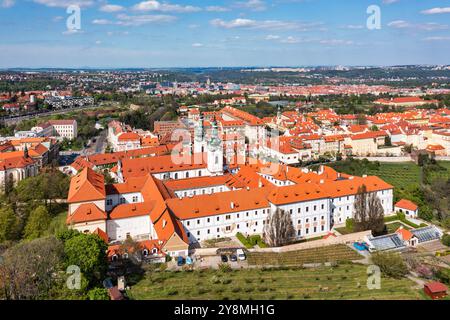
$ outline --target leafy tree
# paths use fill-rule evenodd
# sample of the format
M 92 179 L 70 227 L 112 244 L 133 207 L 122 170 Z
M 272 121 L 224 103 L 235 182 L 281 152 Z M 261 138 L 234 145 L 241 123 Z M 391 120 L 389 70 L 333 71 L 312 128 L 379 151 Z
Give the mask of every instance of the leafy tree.
M 285 245 L 289 243 L 294 239 L 295 235 L 295 231 L 292 219 L 290 214 L 278 208 L 274 213 L 270 213 L 268 218 L 264 227 L 264 240 L 267 245 L 271 247 L 277 247 Z
M 448 234 L 444 234 L 441 239 L 441 241 L 444 245 L 449 246 L 450 246 L 450 235 Z
M 24 232 L 24 237 L 27 239 L 33 239 L 38 238 L 44 235 L 48 228 L 51 222 L 51 218 L 47 209 L 45 206 L 40 206 L 31 212 L 26 225 Z
M 386 228 L 384 222 L 384 211 L 380 200 L 375 193 L 368 193 L 365 185 L 360 186 L 357 194 L 355 197 L 354 210 L 355 214 L 354 229 L 355 232 L 369 230 L 371 230 L 374 235 L 378 235 L 382 234 L 386 232 Z
M 379 252 L 372 254 L 371 258 L 373 264 L 378 266 L 383 274 L 389 277 L 396 278 L 400 278 L 405 276 L 408 272 L 408 268 L 406 264 L 400 254 L 391 252 Z
M 19 220 L 17 216 L 14 212 L 12 208 L 8 206 L 0 208 L 0 242 L 10 240 L 14 240 L 18 237 Z
M 109 294 L 106 288 L 92 288 L 88 293 L 89 300 L 109 300 Z
M 61 266 L 63 251 L 62 243 L 53 237 L 43 238 L 19 244 L 7 250 L 3 256 L 3 261 L 0 265 L 0 295 L 3 294 L 5 299 L 43 299 L 48 298 L 50 292 L 56 281 L 55 275 Z
M 107 262 L 106 252 L 107 250 L 107 245 L 101 238 L 96 235 L 79 233 L 65 241 L 64 249 L 66 264 L 67 266 L 72 265 L 78 266 L 89 281 L 102 279 L 103 276 L 106 270 Z

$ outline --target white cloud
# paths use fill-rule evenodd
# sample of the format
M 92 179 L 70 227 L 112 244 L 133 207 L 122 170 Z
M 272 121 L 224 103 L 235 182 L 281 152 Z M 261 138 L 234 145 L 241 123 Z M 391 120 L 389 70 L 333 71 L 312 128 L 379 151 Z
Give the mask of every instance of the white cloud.
M 450 35 L 449 37 L 441 36 L 431 36 L 433 37 L 428 37 L 423 39 L 423 40 L 428 41 L 450 41 Z
M 14 6 L 15 4 L 15 0 L 2 0 L 1 3 L 1 7 L 6 8 L 10 8 Z
M 72 35 L 84 33 L 82 30 L 74 29 L 68 29 L 64 31 L 61 33 L 64 35 Z
M 161 3 L 158 1 L 144 1 L 132 6 L 133 10 L 138 11 L 155 11 L 166 12 L 183 13 L 196 12 L 201 11 L 201 8 L 189 5 L 184 6 L 182 5 L 177 4 Z
M 92 22 L 92 24 L 101 25 L 106 25 L 113 24 L 113 22 L 109 20 L 105 19 L 94 19 Z
M 120 5 L 107 4 L 100 7 L 100 11 L 110 13 L 123 11 L 125 9 L 124 7 Z
M 198 47 L 196 48 L 201 47 L 205 46 L 201 43 L 194 43 L 193 42 L 192 47 Z
M 290 44 L 294 44 L 299 43 L 302 41 L 292 36 L 288 36 L 287 38 L 281 40 L 280 42 Z
M 362 25 L 347 25 L 342 28 L 347 29 L 356 30 L 363 29 L 366 27 Z
M 438 7 L 436 8 L 429 9 L 427 10 L 421 11 L 422 14 L 429 14 L 427 15 L 436 14 L 450 13 L 450 7 Z
M 383 0 L 383 4 L 390 4 L 395 3 L 401 1 L 399 0 Z
M 91 6 L 96 2 L 93 0 L 32 0 L 36 3 L 44 5 L 50 7 L 55 7 L 66 8 L 72 5 L 77 5 L 81 7 L 86 7 Z
M 131 16 L 124 14 L 120 14 L 116 17 L 120 20 L 115 24 L 125 26 L 139 26 L 147 24 L 156 23 L 165 23 L 172 22 L 176 20 L 176 17 L 168 15 L 137 15 Z
M 268 35 L 264 38 L 267 40 L 276 40 L 280 39 L 280 36 L 276 35 Z
M 255 20 L 242 18 L 238 18 L 233 20 L 227 21 L 220 19 L 215 19 L 210 21 L 210 24 L 217 27 L 228 29 L 242 28 L 253 29 L 281 30 L 288 30 L 307 31 L 315 28 L 322 24 L 318 23 L 302 24 L 301 23 L 295 22 L 276 20 Z
M 246 1 L 240 1 L 235 3 L 235 7 L 239 8 L 243 8 L 248 9 L 254 11 L 263 11 L 267 9 L 266 3 L 260 0 L 248 0 Z
M 389 27 L 400 29 L 411 29 L 425 31 L 443 30 L 448 29 L 448 25 L 441 24 L 432 22 L 429 23 L 415 24 L 402 20 L 397 20 L 391 22 L 387 24 Z
M 352 45 L 354 42 L 350 40 L 332 39 L 328 39 L 326 40 L 320 40 L 319 42 L 320 44 L 329 45 Z
M 402 20 L 396 20 L 386 24 L 390 27 L 397 28 L 408 28 L 412 26 L 409 22 Z
M 94 43 L 96 43 L 98 45 L 102 44 L 102 41 L 98 40 Z
M 206 6 L 206 11 L 211 12 L 225 12 L 230 11 L 230 9 L 225 7 L 219 6 L 208 6 L 207 8 Z

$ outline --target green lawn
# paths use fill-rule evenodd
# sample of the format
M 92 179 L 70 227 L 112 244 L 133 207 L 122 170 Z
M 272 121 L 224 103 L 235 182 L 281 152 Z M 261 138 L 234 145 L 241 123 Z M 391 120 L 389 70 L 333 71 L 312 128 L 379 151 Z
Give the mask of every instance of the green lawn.
M 213 270 L 206 270 L 189 272 L 183 271 L 148 272 L 145 277 L 128 291 L 130 298 L 141 300 L 160 300 L 164 299 L 183 300 L 257 300 L 292 299 L 296 300 L 315 299 L 384 299 L 389 300 L 416 299 L 424 299 L 419 290 L 413 289 L 414 283 L 407 279 L 398 280 L 382 277 L 380 290 L 370 290 L 366 287 L 367 277 L 367 266 L 352 264 L 343 264 L 336 267 L 325 267 L 306 269 L 254 269 L 238 270 L 225 273 Z
M 409 230 L 412 228 L 400 222 L 394 222 L 392 223 L 386 224 L 387 229 L 389 234 L 393 233 L 397 230 L 398 230 L 402 225 L 404 229 Z
M 248 253 L 248 263 L 251 265 L 257 265 L 262 266 L 266 265 L 273 266 L 293 266 L 300 266 L 307 263 L 319 263 L 339 261 L 350 261 L 364 258 L 346 245 L 335 245 L 303 250 L 281 253 Z

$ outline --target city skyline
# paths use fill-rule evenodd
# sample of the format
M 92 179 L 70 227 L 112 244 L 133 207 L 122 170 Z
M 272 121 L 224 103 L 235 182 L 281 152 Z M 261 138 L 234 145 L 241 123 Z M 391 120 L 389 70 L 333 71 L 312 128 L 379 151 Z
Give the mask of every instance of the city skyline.
M 0 4 L 0 17 L 2 21 L 0 52 L 0 68 L 37 68 L 44 67 L 65 68 L 144 68 L 199 67 L 292 66 L 333 65 L 361 66 L 367 65 L 450 64 L 447 53 L 450 47 L 450 27 L 447 21 L 450 14 L 450 6 L 448 1 L 385 0 L 363 1 L 354 0 L 336 3 L 324 0 L 232 1 L 130 1 L 125 4 L 119 1 L 101 1 L 89 0 L 67 1 L 41 0 L 24 1 L 2 0 Z M 381 30 L 369 30 L 365 24 L 370 15 L 366 12 L 370 5 L 378 5 L 381 11 Z M 80 30 L 67 29 L 66 23 L 70 15 L 66 11 L 70 4 L 78 4 L 81 8 Z

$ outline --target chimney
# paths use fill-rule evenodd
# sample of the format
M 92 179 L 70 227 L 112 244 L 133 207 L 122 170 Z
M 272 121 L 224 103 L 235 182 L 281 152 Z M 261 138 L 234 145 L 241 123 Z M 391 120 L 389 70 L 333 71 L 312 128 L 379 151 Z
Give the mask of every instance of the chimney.
M 230 205 L 231 209 L 234 209 L 235 207 L 235 206 L 234 202 L 231 202 Z

